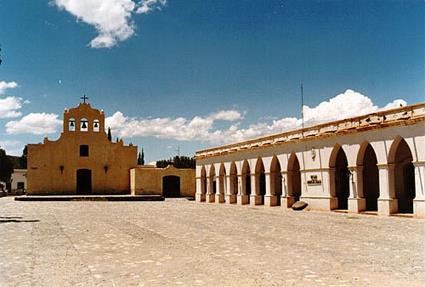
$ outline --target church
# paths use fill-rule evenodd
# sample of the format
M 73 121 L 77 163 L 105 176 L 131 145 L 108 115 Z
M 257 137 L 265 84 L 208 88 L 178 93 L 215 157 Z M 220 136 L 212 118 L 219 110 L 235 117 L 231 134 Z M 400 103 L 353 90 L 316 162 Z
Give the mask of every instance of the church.
M 125 146 L 122 140 L 111 142 L 105 132 L 105 117 L 104 112 L 91 107 L 84 96 L 84 102 L 77 107 L 64 110 L 63 131 L 58 140 L 54 141 L 45 138 L 42 144 L 28 144 L 28 169 L 27 174 L 28 184 L 27 195 L 60 194 L 125 194 L 130 192 L 130 175 L 129 170 L 137 166 L 137 146 Z
M 65 110 L 63 118 L 63 131 L 58 140 L 54 141 L 45 138 L 43 143 L 28 145 L 27 195 L 113 195 L 124 194 L 136 196 L 141 195 L 161 195 L 165 197 L 194 197 L 195 191 L 195 169 L 188 169 L 176 168 L 171 165 L 165 168 L 147 165 L 137 165 L 137 146 L 130 145 L 125 146 L 122 139 L 112 143 L 105 132 L 105 112 L 92 108 L 84 95 L 83 100 L 77 107 Z

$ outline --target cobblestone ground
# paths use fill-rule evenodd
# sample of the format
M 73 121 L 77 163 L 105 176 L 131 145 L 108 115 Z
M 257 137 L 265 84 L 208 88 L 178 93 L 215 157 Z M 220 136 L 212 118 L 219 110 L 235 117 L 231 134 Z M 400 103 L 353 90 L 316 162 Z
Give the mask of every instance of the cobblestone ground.
M 178 199 L 161 202 L 16 202 L 11 198 L 0 198 L 0 286 L 274 286 L 424 286 L 425 258 L 424 249 L 425 221 L 419 219 L 306 211 L 300 212 L 286 211 L 282 208 L 253 207 L 218 204 L 204 204 Z

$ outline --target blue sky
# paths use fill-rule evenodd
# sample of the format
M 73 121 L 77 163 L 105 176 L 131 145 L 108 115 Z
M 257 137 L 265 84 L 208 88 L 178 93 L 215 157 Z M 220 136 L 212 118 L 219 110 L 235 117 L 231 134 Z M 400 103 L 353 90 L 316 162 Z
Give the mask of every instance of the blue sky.
M 304 83 L 307 122 L 313 123 L 369 112 L 403 103 L 411 104 L 424 101 L 425 5 L 423 1 L 343 1 L 217 0 L 213 1 L 167 0 L 53 0 L 0 0 L 0 38 L 2 63 L 0 72 L 0 145 L 12 154 L 19 154 L 24 144 L 41 142 L 45 134 L 51 139 L 57 138 L 61 130 L 60 122 L 64 108 L 76 106 L 82 94 L 87 94 L 92 105 L 105 111 L 114 135 L 144 148 L 147 161 L 171 157 L 179 145 L 182 154 L 193 155 L 195 150 L 299 127 L 300 106 L 299 85 Z M 98 14 L 100 2 L 106 8 Z

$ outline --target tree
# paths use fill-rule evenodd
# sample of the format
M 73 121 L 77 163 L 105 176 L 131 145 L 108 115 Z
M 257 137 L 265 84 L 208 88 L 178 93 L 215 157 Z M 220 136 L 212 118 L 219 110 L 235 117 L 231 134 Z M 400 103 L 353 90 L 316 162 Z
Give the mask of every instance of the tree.
M 195 159 L 194 157 L 182 156 L 176 156 L 173 158 L 168 159 L 170 160 L 160 160 L 156 162 L 156 166 L 159 168 L 164 168 L 171 164 L 175 167 L 178 168 L 188 168 L 195 169 L 196 167 Z
M 8 157 L 7 156 L 5 150 L 1 149 L 0 150 L 0 181 L 2 181 L 6 183 L 9 183 L 10 181 L 11 175 L 13 172 L 13 167 L 12 163 Z
M 142 152 L 140 153 L 139 151 L 137 163 L 139 165 L 143 165 L 145 164 L 144 157 L 144 152 L 142 147 Z
M 27 169 L 27 146 L 26 144 L 23 150 L 22 155 L 19 159 L 19 162 L 20 168 L 25 169 Z
M 111 129 L 108 127 L 108 133 L 107 137 L 110 142 L 112 141 Z

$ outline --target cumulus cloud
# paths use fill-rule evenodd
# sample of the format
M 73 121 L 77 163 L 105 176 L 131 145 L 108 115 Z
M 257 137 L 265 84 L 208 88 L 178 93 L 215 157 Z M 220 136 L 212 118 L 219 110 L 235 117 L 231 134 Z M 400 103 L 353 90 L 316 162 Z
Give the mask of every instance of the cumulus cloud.
M 16 156 L 21 155 L 24 147 L 24 143 L 20 141 L 12 140 L 4 140 L 0 141 L 0 148 L 4 149 L 8 155 L 12 155 Z
M 6 133 L 11 134 L 29 134 L 44 135 L 48 134 L 55 133 L 57 129 L 62 123 L 62 121 L 58 119 L 58 115 L 51 113 L 31 113 L 16 121 L 10 121 L 5 125 L 6 129 Z
M 4 81 L 0 81 L 0 95 L 4 94 L 4 92 L 8 89 L 13 89 L 17 87 L 18 86 L 16 82 L 15 81 L 9 82 Z
M 142 14 L 146 14 L 150 12 L 155 9 L 161 9 L 161 6 L 163 6 L 166 4 L 167 0 L 141 0 L 143 1 L 139 2 L 138 9 L 137 7 L 136 13 Z
M 294 117 L 285 117 L 273 120 L 269 123 L 263 122 L 252 124 L 245 128 L 241 128 L 241 120 L 243 120 L 243 113 L 236 110 L 225 110 L 208 115 L 204 117 L 198 116 L 188 119 L 182 117 L 174 118 L 136 118 L 126 117 L 123 113 L 118 111 L 110 117 L 106 118 L 106 126 L 114 130 L 121 137 L 152 137 L 185 141 L 199 141 L 208 142 L 214 144 L 221 144 L 241 141 L 272 134 L 279 133 L 302 127 L 302 119 Z M 326 101 L 324 101 L 314 107 L 304 106 L 304 113 L 306 126 L 331 121 L 372 113 L 380 110 L 392 108 L 408 104 L 403 100 L 396 100 L 381 108 L 373 104 L 372 100 L 366 96 L 358 92 L 349 89 L 344 92 Z M 226 128 L 221 129 L 215 128 L 216 121 L 228 121 L 230 125 Z
M 27 101 L 24 101 L 22 98 L 18 97 L 14 97 L 10 96 L 5 98 L 0 98 L 0 119 L 5 118 L 12 118 L 21 116 L 21 112 L 18 111 L 22 108 L 23 103 L 27 103 Z
M 78 21 L 81 21 L 95 27 L 99 35 L 90 41 L 90 47 L 95 48 L 110 48 L 114 46 L 119 42 L 127 39 L 134 35 L 135 31 L 135 25 L 132 18 L 134 13 L 145 14 L 161 6 L 166 4 L 166 0 L 143 0 L 138 2 L 131 0 L 52 0 L 51 3 L 59 8 L 67 11 L 76 17 Z

